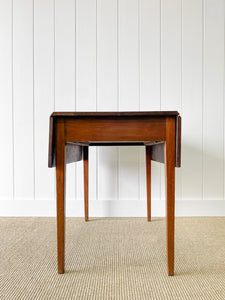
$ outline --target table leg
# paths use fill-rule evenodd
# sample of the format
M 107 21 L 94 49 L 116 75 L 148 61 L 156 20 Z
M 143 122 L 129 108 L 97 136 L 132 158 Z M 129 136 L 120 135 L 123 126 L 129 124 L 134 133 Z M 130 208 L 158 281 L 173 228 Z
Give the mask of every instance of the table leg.
M 64 271 L 65 249 L 65 187 L 66 177 L 65 179 L 66 174 L 65 153 L 64 127 L 64 122 L 58 121 L 56 127 L 56 177 L 57 199 L 57 240 L 58 262 L 58 273 L 62 274 Z
M 151 221 L 151 148 L 150 146 L 146 146 L 146 176 L 147 194 L 147 221 Z
M 83 153 L 83 157 L 84 173 L 84 192 L 85 208 L 85 221 L 88 221 L 88 146 L 86 146 L 82 149 L 84 149 Z
M 168 117 L 166 121 L 166 139 L 164 151 L 165 159 L 164 158 L 165 164 L 165 174 L 166 184 L 165 182 L 166 190 L 166 222 L 167 244 L 167 261 L 168 275 L 174 275 L 174 224 L 175 202 L 175 119 Z

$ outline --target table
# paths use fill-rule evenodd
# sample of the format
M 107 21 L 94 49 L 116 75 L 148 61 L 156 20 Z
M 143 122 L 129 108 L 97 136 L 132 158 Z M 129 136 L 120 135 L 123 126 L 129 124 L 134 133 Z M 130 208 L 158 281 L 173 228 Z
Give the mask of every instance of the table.
M 90 146 L 145 146 L 146 152 L 146 170 L 147 192 L 147 220 L 151 222 L 151 160 L 157 161 L 165 164 L 166 198 L 166 225 L 167 247 L 167 265 L 168 275 L 174 275 L 174 223 L 175 201 L 175 167 L 180 167 L 181 163 L 181 117 L 177 111 L 148 111 L 143 112 L 53 112 L 50 117 L 49 144 L 49 154 L 48 167 L 56 167 L 57 212 L 57 242 L 58 264 L 58 274 L 64 273 L 65 250 L 65 193 L 66 171 L 66 164 L 78 161 L 83 159 L 84 169 L 84 194 L 85 220 L 88 221 L 88 150 Z

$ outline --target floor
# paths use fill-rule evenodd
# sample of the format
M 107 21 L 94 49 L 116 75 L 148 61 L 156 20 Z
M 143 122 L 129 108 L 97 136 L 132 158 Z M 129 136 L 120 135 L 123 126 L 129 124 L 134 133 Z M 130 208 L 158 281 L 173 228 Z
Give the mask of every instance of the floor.
M 56 218 L 0 218 L 0 233 L 1 237 L 0 250 L 0 299 L 124 299 L 221 299 L 225 300 L 225 217 L 191 217 L 187 218 L 176 218 L 175 249 L 175 276 L 167 277 L 166 260 L 165 218 L 154 218 L 151 222 L 147 222 L 145 218 L 95 218 L 87 222 L 80 218 L 66 218 L 66 272 L 62 275 L 57 274 L 56 231 Z

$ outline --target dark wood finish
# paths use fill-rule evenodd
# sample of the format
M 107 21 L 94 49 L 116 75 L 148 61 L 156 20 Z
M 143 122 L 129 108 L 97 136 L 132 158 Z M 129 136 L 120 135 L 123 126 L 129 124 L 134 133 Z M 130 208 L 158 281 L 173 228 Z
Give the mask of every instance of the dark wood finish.
M 142 141 L 137 141 L 73 141 L 67 142 L 66 147 L 66 163 L 71 163 L 76 161 L 81 160 L 82 154 L 82 148 L 78 148 L 78 146 L 136 146 L 141 146 L 152 145 L 152 160 L 159 162 L 164 163 L 164 148 L 163 141 Z M 55 135 L 54 131 L 56 121 L 61 117 L 59 116 L 65 116 L 66 119 L 71 118 L 71 115 L 73 115 L 79 120 L 82 116 L 86 120 L 88 115 L 96 117 L 97 120 L 105 115 L 110 118 L 112 115 L 120 117 L 124 115 L 125 119 L 133 114 L 136 119 L 136 117 L 138 112 L 130 112 L 126 113 L 125 112 L 117 113 L 112 112 L 106 113 L 94 113 L 96 112 L 89 113 L 83 112 L 77 113 L 70 112 L 66 113 L 53 113 L 50 118 L 49 143 L 49 150 L 48 167 L 55 167 Z M 177 112 L 153 112 L 152 113 L 159 116 L 166 115 L 172 115 L 176 116 L 176 151 L 175 166 L 180 168 L 181 164 L 181 117 L 177 115 Z M 150 116 L 151 112 L 140 112 L 138 114 L 143 113 L 143 117 Z M 118 120 L 116 118 L 114 121 Z
M 56 131 L 56 175 L 57 197 L 57 237 L 58 259 L 58 273 L 62 274 L 64 271 L 65 246 L 65 186 L 66 178 L 65 147 L 64 123 L 62 119 L 60 122 L 57 122 Z
M 181 118 L 182 117 L 178 116 L 176 118 L 176 138 L 175 136 L 176 142 L 175 161 L 175 167 L 181 167 Z M 156 144 L 152 145 L 152 160 L 162 163 L 164 163 L 164 144 L 162 143 L 154 143 Z
M 165 152 L 164 150 L 165 156 L 165 175 L 166 197 L 166 224 L 167 246 L 167 257 L 168 275 L 174 275 L 174 224 L 175 202 L 175 119 L 167 116 L 166 121 L 166 133 Z
M 158 116 L 175 116 L 179 115 L 179 112 L 177 111 L 131 111 L 129 112 L 53 112 L 51 116 L 56 117 L 80 117 L 78 116 L 85 117 L 92 117 L 90 116 L 97 117 L 108 117 L 108 116 L 112 117 L 116 117 L 120 116 L 124 117 L 128 116 L 132 117 L 139 116 Z
M 152 148 L 152 160 L 157 162 L 164 163 L 164 142 L 157 145 L 154 145 L 150 148 Z
M 56 157 L 55 153 L 56 151 L 55 146 L 56 148 L 55 141 L 56 138 L 55 133 L 55 123 L 53 116 L 51 116 L 49 122 L 49 150 L 48 163 L 48 167 L 55 167 L 56 165 Z M 81 146 L 68 143 L 67 142 L 65 152 L 66 150 L 66 164 L 71 163 L 78 161 L 82 159 L 82 148 Z
M 110 141 L 121 142 L 128 141 L 126 142 L 134 141 L 150 141 L 165 140 L 165 125 L 164 118 L 160 117 L 151 117 L 147 118 L 143 117 L 138 117 L 132 118 L 130 117 L 125 119 L 121 117 L 113 118 L 95 118 L 92 117 L 88 118 L 65 118 L 65 131 L 66 139 L 68 142 L 79 141 L 81 142 L 86 141 L 93 142 Z
M 75 145 L 80 146 L 147 146 L 156 145 L 164 142 L 153 141 L 137 142 L 112 142 L 108 142 L 101 141 L 103 142 L 99 142 L 95 141 L 97 142 L 68 142 L 67 144 L 75 146 Z
M 54 120 L 53 116 L 50 116 L 49 121 L 49 145 L 48 154 L 49 152 L 48 159 L 48 167 L 55 167 L 55 135 L 54 124 Z
M 66 164 L 73 163 L 74 161 L 78 161 L 82 160 L 82 149 L 83 151 L 82 147 L 77 145 L 76 146 L 72 145 L 74 144 L 66 143 Z
M 88 146 L 84 146 L 86 147 L 83 147 L 83 157 L 84 173 L 84 191 L 85 213 L 85 221 L 88 221 L 88 181 L 89 183 L 88 178 L 88 148 L 89 150 Z
M 147 220 L 150 221 L 151 221 L 151 146 L 146 146 L 146 178 L 147 200 Z
M 166 192 L 166 196 L 167 214 L 166 218 L 167 230 L 167 253 L 168 275 L 174 275 L 174 217 L 175 195 L 175 166 L 180 166 L 181 160 L 181 119 L 177 112 L 115 112 L 103 113 L 97 112 L 62 113 L 58 112 L 51 115 L 50 120 L 49 147 L 49 167 L 56 165 L 57 193 L 57 234 L 58 256 L 58 273 L 64 273 L 65 239 L 65 169 L 66 163 L 80 160 L 83 153 L 84 167 L 84 186 L 85 208 L 85 220 L 88 221 L 88 146 L 115 146 L 119 145 L 132 146 L 146 146 L 146 172 L 147 194 L 147 217 L 150 222 L 151 218 L 151 160 L 155 160 L 161 162 L 165 162 Z
M 175 166 L 177 167 L 181 167 L 181 116 L 177 116 L 176 119 L 176 149 L 175 162 Z

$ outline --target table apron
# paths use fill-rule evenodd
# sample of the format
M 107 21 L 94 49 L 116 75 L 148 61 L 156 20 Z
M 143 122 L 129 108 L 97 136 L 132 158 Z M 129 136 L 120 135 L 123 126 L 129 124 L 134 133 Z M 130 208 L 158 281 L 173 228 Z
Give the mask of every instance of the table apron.
M 91 142 L 110 141 L 154 141 L 166 141 L 166 117 L 148 118 L 141 118 L 115 118 L 117 119 L 109 118 L 64 118 L 65 132 L 65 141 L 69 142 L 80 141 L 78 142 L 87 141 Z

